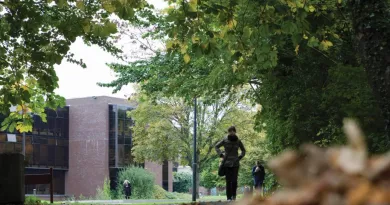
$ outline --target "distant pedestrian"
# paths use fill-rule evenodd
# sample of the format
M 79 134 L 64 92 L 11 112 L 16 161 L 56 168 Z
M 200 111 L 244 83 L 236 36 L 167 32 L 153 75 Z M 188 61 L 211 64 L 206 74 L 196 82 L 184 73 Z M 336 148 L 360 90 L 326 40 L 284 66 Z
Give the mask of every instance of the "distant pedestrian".
M 124 189 L 125 197 L 126 199 L 130 199 L 131 193 L 131 185 L 129 181 L 127 180 L 125 180 L 123 186 L 124 184 Z
M 245 156 L 246 151 L 243 144 L 239 139 L 236 134 L 236 128 L 233 126 L 228 129 L 228 136 L 216 144 L 215 148 L 217 152 L 222 159 L 221 168 L 223 168 L 224 173 L 226 181 L 226 185 L 227 201 L 236 200 L 236 196 L 238 181 L 237 183 L 238 177 L 238 172 L 240 163 L 239 163 L 241 159 Z M 224 152 L 220 151 L 220 147 L 224 146 Z M 242 150 L 239 156 L 238 154 L 238 149 Z
M 254 179 L 254 185 L 256 190 L 261 191 L 265 177 L 265 170 L 263 166 L 260 161 L 257 161 L 255 166 L 254 166 L 252 170 L 252 174 Z

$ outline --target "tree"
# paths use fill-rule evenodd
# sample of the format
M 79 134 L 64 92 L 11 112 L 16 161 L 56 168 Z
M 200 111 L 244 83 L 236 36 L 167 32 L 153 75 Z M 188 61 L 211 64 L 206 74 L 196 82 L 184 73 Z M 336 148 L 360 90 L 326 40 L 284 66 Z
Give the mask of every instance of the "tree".
M 120 50 L 114 46 L 117 30 L 116 23 L 110 18 L 114 15 L 122 19 L 133 21 L 137 18 L 134 15 L 135 11 L 148 6 L 144 0 L 126 1 L 114 0 L 110 1 L 106 0 L 89 1 L 83 0 L 22 0 L 0 0 L 0 7 L 0 112 L 9 115 L 10 107 L 18 105 L 29 108 L 34 112 L 38 110 L 31 108 L 38 105 L 41 107 L 56 101 L 63 105 L 64 101 L 53 93 L 58 86 L 58 79 L 54 70 L 54 65 L 61 63 L 63 59 L 86 67 L 81 59 L 75 59 L 73 54 L 69 52 L 70 46 L 77 38 L 82 38 L 87 45 L 96 44 L 114 55 L 119 56 Z M 20 131 L 25 131 L 30 129 L 32 121 L 23 113 L 16 117 L 14 112 L 8 119 L 22 118 L 26 120 L 16 128 Z M 30 82 L 34 82 L 32 88 L 28 88 Z M 34 113 L 42 116 L 43 111 Z M 14 128 L 11 122 L 10 128 Z
M 173 190 L 174 192 L 183 193 L 188 193 L 190 189 L 192 186 L 192 174 L 187 172 L 175 172 L 174 175 L 173 186 Z
M 147 160 L 162 162 L 165 160 L 175 161 L 180 159 L 182 164 L 192 166 L 192 158 L 193 154 L 192 147 L 192 106 L 185 103 L 185 101 L 179 98 L 168 98 L 160 97 L 154 100 L 142 95 L 137 97 L 139 98 L 139 103 L 136 109 L 129 113 L 136 121 L 134 128 L 134 144 L 133 153 L 137 161 L 141 162 Z M 210 100 L 204 99 L 198 103 L 198 139 L 197 143 L 200 169 L 211 159 L 217 157 L 214 151 L 214 145 L 225 135 L 227 127 L 236 124 L 242 140 L 246 140 L 256 136 L 257 134 L 253 129 L 254 123 L 253 118 L 254 112 L 244 104 L 239 102 L 235 96 L 231 96 L 215 100 Z
M 220 177 L 218 174 L 218 169 L 220 161 L 218 158 L 213 158 L 215 159 L 211 160 L 210 161 L 204 168 L 201 172 L 200 177 L 200 185 L 208 189 L 211 189 L 217 187 L 225 187 L 226 185 L 224 178 Z
M 390 54 L 389 56 L 390 48 L 390 29 L 389 25 L 390 21 L 390 2 L 387 0 L 377 0 L 363 1 L 349 0 L 350 8 L 355 41 L 355 46 L 359 54 L 362 64 L 366 70 L 369 81 L 376 97 L 380 103 L 381 113 L 385 120 L 385 128 L 387 131 L 387 143 L 389 147 L 390 141 Z
M 380 77 L 386 67 L 385 60 L 377 65 L 378 72 L 364 70 L 359 62 L 360 55 L 356 55 L 355 48 L 356 42 L 350 39 L 357 34 L 354 28 L 354 18 L 347 1 L 332 0 L 328 1 L 317 0 L 311 1 L 290 0 L 286 1 L 220 0 L 200 1 L 196 0 L 186 1 L 178 0 L 173 2 L 166 14 L 153 19 L 158 29 L 147 34 L 151 36 L 168 36 L 166 42 L 167 54 L 158 55 L 150 60 L 133 63 L 127 66 L 113 64 L 113 69 L 120 74 L 118 80 L 109 85 L 117 86 L 130 81 L 142 82 L 142 88 L 151 92 L 162 92 L 168 95 L 184 96 L 191 100 L 193 96 L 204 96 L 216 93 L 232 93 L 237 86 L 250 85 L 254 91 L 244 96 L 263 106 L 257 118 L 257 128 L 267 130 L 267 140 L 273 153 L 277 153 L 287 148 L 297 148 L 301 143 L 314 142 L 326 146 L 332 143 L 343 143 L 340 133 L 343 117 L 358 118 L 369 134 L 370 148 L 371 152 L 382 152 L 388 150 L 390 146 L 385 124 L 388 120 L 384 112 L 384 106 L 388 101 L 373 94 L 367 87 L 376 88 L 366 79 L 373 75 Z M 387 20 L 383 17 L 388 14 L 386 1 L 375 3 L 370 1 L 372 5 L 364 11 L 368 16 L 370 9 L 377 5 L 384 5 L 378 14 L 378 22 Z M 347 80 L 348 72 L 352 72 L 353 79 Z M 384 23 L 377 28 L 386 29 Z M 340 90 L 331 91 L 332 87 Z M 387 54 L 383 51 L 380 56 Z M 365 8 L 364 4 L 357 4 Z

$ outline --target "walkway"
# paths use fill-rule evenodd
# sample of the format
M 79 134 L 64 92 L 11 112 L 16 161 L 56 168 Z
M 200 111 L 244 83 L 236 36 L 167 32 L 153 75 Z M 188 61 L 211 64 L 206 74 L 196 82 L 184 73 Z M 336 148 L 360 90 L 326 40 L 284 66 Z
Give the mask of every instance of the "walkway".
M 85 204 L 146 204 L 144 205 L 150 204 L 154 204 L 159 205 L 161 204 L 168 205 L 173 204 L 171 205 L 178 204 L 187 203 L 191 203 L 191 200 L 180 200 L 172 199 L 156 200 L 150 199 L 148 200 L 87 200 L 77 201 L 77 202 Z M 201 205 L 202 203 L 200 202 L 207 202 L 207 204 L 212 205 L 216 205 L 225 204 L 225 202 L 218 201 L 214 200 L 202 200 L 202 199 L 199 201 Z M 66 203 L 70 203 L 68 202 L 63 202 Z

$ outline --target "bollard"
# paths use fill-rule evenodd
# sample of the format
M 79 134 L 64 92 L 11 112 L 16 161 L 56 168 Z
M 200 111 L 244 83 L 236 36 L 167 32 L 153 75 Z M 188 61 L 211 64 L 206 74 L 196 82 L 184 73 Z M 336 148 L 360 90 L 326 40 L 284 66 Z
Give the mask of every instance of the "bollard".
M 33 195 L 36 196 L 36 189 L 33 189 Z

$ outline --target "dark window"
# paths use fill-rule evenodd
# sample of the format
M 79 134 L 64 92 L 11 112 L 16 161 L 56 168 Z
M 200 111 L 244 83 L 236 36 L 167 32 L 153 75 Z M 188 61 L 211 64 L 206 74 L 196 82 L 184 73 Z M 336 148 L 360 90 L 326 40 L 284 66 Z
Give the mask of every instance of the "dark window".
M 53 191 L 55 195 L 61 195 L 65 194 L 65 171 L 59 170 L 53 170 L 53 182 L 54 188 L 53 186 Z M 26 194 L 33 194 L 33 189 L 36 189 L 37 193 L 37 194 L 48 195 L 50 194 L 50 185 L 48 184 L 44 184 L 40 185 L 27 185 L 25 186 L 25 190 Z M 30 169 L 28 168 L 25 170 L 25 174 L 44 174 L 49 173 L 49 169 Z
M 133 158 L 131 153 L 132 143 L 132 131 L 131 126 L 134 124 L 132 120 L 128 115 L 128 111 L 132 110 L 133 108 L 125 106 L 109 105 L 109 131 L 108 129 L 109 135 L 109 167 L 115 167 L 115 155 L 116 147 L 118 150 L 118 161 L 117 163 L 118 167 L 122 167 L 127 166 L 133 164 Z M 117 137 L 117 145 L 115 144 L 116 142 L 115 137 Z M 117 128 L 118 133 L 115 132 Z M 118 113 L 116 116 L 116 112 Z
M 44 168 L 49 167 L 68 168 L 68 149 L 69 143 L 68 139 L 69 137 L 68 133 L 69 123 L 69 107 L 67 107 L 54 110 L 46 109 L 45 112 L 47 116 L 47 122 L 43 122 L 39 116 L 33 116 L 34 121 L 33 125 L 32 132 L 26 134 L 25 148 L 26 154 L 26 159 L 28 163 L 27 167 L 42 167 Z M 0 153 L 5 152 L 22 152 L 23 135 L 20 133 L 15 133 L 17 141 L 16 143 L 7 142 L 7 136 L 5 132 L 0 132 Z M 4 116 L 0 115 L 0 124 L 3 120 Z
M 162 185 L 165 190 L 168 191 L 169 185 L 168 174 L 169 176 L 168 172 L 169 173 L 168 167 L 169 167 L 168 161 L 164 161 L 162 168 L 162 179 L 163 177 L 162 182 L 163 184 Z
M 41 144 L 40 147 L 40 157 L 39 164 L 42 166 L 47 166 L 48 164 L 48 151 L 47 144 Z
M 48 165 L 54 165 L 55 163 L 55 153 L 56 147 L 53 145 L 48 145 Z

